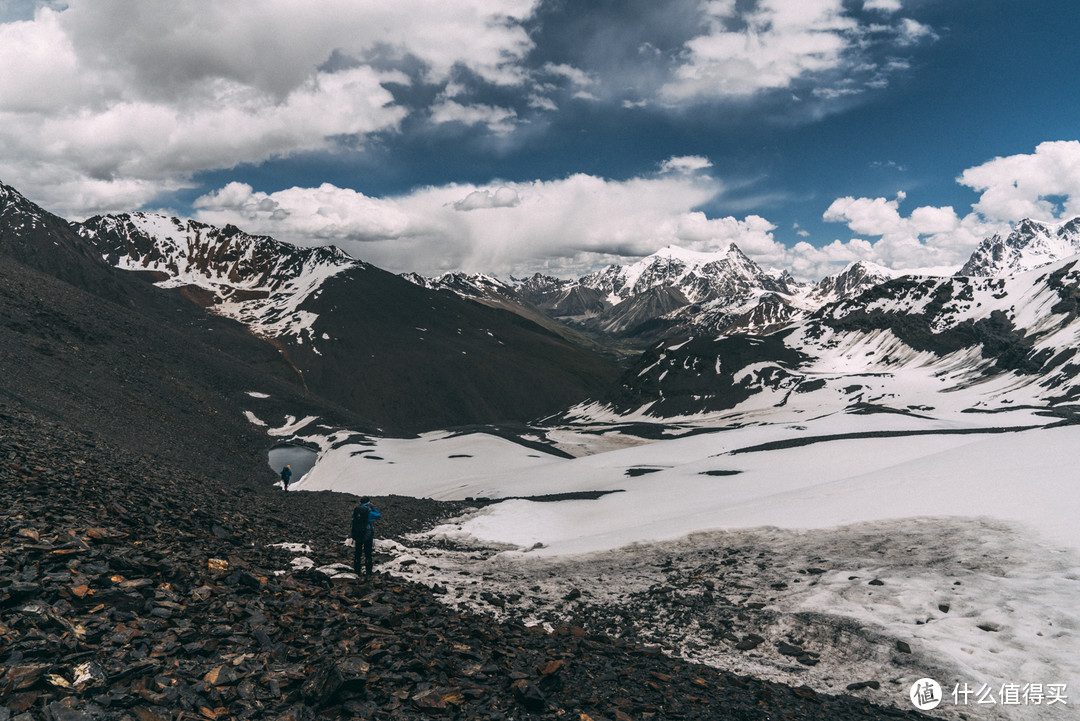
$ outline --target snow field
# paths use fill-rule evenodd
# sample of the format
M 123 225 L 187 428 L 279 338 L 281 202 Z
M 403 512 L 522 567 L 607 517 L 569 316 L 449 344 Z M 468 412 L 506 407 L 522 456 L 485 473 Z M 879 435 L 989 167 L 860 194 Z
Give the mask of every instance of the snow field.
M 792 423 L 746 426 L 644 443 L 599 426 L 559 428 L 549 439 L 582 455 L 566 460 L 494 435 L 433 433 L 414 439 L 367 439 L 337 446 L 324 438 L 319 462 L 296 488 L 370 494 L 390 493 L 447 499 L 519 497 L 473 511 L 416 539 L 421 548 L 439 540 L 489 551 L 456 553 L 426 548 L 400 549 L 410 565 L 390 562 L 385 570 L 459 590 L 479 578 L 480 588 L 513 592 L 540 586 L 520 612 L 540 620 L 570 611 L 564 597 L 575 584 L 585 590 L 584 601 L 612 605 L 640 603 L 644 589 L 666 581 L 655 560 L 669 557 L 671 578 L 702 574 L 694 564 L 728 547 L 765 559 L 768 567 L 722 573 L 717 592 L 735 605 L 758 601 L 766 607 L 736 634 L 758 633 L 768 639 L 760 651 L 740 652 L 708 631 L 708 617 L 687 622 L 656 615 L 653 633 L 679 653 L 715 665 L 838 693 L 853 681 L 879 680 L 881 690 L 860 692 L 875 701 L 908 708 L 907 689 L 919 677 L 935 677 L 948 692 L 957 683 L 1000 689 L 1004 684 L 1066 683 L 1080 695 L 1080 654 L 1076 653 L 1080 616 L 1080 472 L 1074 463 L 1080 427 L 1021 428 L 1049 421 L 1029 410 L 993 414 L 963 414 L 938 407 L 936 419 L 898 414 L 826 414 Z M 1039 707 L 991 705 L 939 708 L 943 716 L 995 719 L 1076 718 L 1075 705 Z M 822 659 L 810 669 L 774 652 L 777 641 L 797 636 Z M 584 491 L 610 491 L 596 500 L 530 501 L 521 497 Z M 930 434 L 836 438 L 850 433 L 918 433 Z M 897 640 L 910 644 L 911 654 L 896 652 Z M 804 571 L 812 565 L 824 571 L 811 579 Z M 451 593 L 450 603 L 477 604 Z

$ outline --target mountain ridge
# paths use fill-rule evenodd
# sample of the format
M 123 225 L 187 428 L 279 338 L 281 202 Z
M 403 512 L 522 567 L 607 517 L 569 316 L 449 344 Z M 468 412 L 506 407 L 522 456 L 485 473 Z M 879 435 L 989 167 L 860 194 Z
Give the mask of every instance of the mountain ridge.
M 539 311 L 595 337 L 627 342 L 640 350 L 667 335 L 685 335 L 693 333 L 759 333 L 772 330 L 823 305 L 852 296 L 899 274 L 874 264 L 857 261 L 813 286 L 798 283 L 785 271 L 760 269 L 733 243 L 725 253 L 702 253 L 669 246 L 629 266 L 612 265 L 573 281 L 539 274 L 505 283 L 488 275 L 454 273 L 427 280 L 414 273 L 404 275 L 417 283 L 520 312 L 526 306 L 526 314 Z
M 273 348 L 295 372 L 307 393 L 334 400 L 397 433 L 476 423 L 522 422 L 551 412 L 600 388 L 617 375 L 613 362 L 575 339 L 511 313 L 428 290 L 329 247 L 305 248 L 246 233 L 232 226 L 218 228 L 194 221 L 143 213 L 91 217 L 86 223 L 72 225 L 85 245 L 95 248 L 106 266 L 138 279 L 142 284 L 177 293 L 214 314 L 237 321 Z
M 1027 219 L 1021 220 L 1007 235 L 995 234 L 982 241 L 956 275 L 961 276 L 998 277 L 1027 271 L 1080 253 L 1080 217 L 1068 221 L 1053 224 Z
M 853 412 L 858 409 L 910 414 L 942 405 L 966 412 L 988 412 L 1017 407 L 1056 409 L 1070 415 L 1080 400 L 1080 268 L 1079 258 L 1072 258 L 1006 278 L 904 276 L 879 284 L 858 296 L 829 304 L 779 330 L 760 336 L 699 336 L 668 339 L 653 345 L 606 396 L 596 397 L 560 417 L 582 421 L 599 416 L 672 418 L 708 415 L 739 417 L 767 407 L 791 413 Z

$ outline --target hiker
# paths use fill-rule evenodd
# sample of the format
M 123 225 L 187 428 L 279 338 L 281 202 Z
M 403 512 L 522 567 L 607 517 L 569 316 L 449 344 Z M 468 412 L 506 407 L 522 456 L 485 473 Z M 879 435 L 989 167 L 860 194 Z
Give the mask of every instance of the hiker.
M 371 576 L 373 566 L 373 553 L 374 521 L 382 517 L 380 513 L 374 506 L 367 496 L 361 498 L 360 502 L 352 512 L 351 535 L 354 541 L 354 569 L 357 576 L 361 576 L 361 561 L 365 562 L 365 576 Z
M 280 474 L 281 479 L 283 483 L 284 488 L 287 492 L 292 473 L 290 465 L 285 465 Z

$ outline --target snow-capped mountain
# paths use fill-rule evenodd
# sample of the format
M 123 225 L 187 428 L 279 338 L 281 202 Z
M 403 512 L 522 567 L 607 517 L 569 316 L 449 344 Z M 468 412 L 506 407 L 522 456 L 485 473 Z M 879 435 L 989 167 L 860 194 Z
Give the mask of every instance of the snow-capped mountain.
M 583 286 L 579 280 L 564 280 L 536 273 L 529 278 L 522 280 L 515 280 L 515 286 L 519 293 L 535 305 L 554 317 L 568 319 L 583 320 L 602 312 L 612 306 L 603 293 L 596 289 Z
M 672 246 L 668 246 L 645 258 L 627 266 L 613 265 L 581 279 L 580 285 L 603 292 L 613 306 L 634 296 L 640 295 L 652 288 L 661 286 L 678 290 L 689 303 L 701 303 L 718 300 L 729 305 L 741 303 L 763 291 L 793 294 L 799 285 L 789 275 L 765 272 L 751 260 L 733 243 L 723 253 L 700 253 Z
M 616 375 L 612 362 L 579 343 L 506 312 L 461 299 L 456 293 L 435 292 L 353 258 L 334 248 L 302 248 L 261 236 L 251 236 L 232 226 L 218 228 L 193 221 L 142 213 L 95 217 L 73 227 L 101 266 L 180 294 L 217 315 L 233 319 L 270 345 L 286 360 L 304 389 L 397 430 L 413 430 L 473 423 L 525 420 L 554 410 L 607 384 Z
M 308 299 L 316 297 L 325 280 L 350 269 L 364 265 L 334 247 L 302 248 L 263 236 L 252 236 L 233 226 L 218 228 L 194 221 L 137 212 L 130 214 L 95 216 L 76 226 L 77 232 L 96 247 L 106 262 L 123 270 L 148 272 L 162 288 L 182 288 L 191 299 L 212 309 L 215 313 L 241 321 L 257 335 L 270 338 L 293 337 L 298 342 L 315 342 L 312 325 L 316 317 L 311 311 L 300 309 Z
M 721 332 L 737 317 L 751 311 L 760 298 L 787 297 L 793 299 L 805 288 L 785 272 L 763 270 L 743 253 L 734 243 L 725 252 L 701 253 L 670 246 L 629 265 L 612 265 L 572 282 L 538 275 L 516 284 L 520 293 L 550 314 L 573 321 L 590 330 L 643 342 L 650 342 L 663 335 L 693 328 Z
M 815 285 L 802 297 L 803 305 L 814 310 L 828 304 L 855 297 L 866 290 L 900 276 L 899 273 L 888 268 L 864 261 L 857 261 L 850 264 L 839 273 L 825 277 Z
M 486 275 L 447 274 L 434 279 L 406 273 L 404 277 L 424 287 L 455 292 L 460 296 L 515 311 L 534 319 L 537 311 L 598 335 L 624 339 L 640 347 L 669 335 L 697 333 L 760 333 L 772 331 L 817 308 L 857 294 L 896 275 L 891 270 L 860 261 L 810 287 L 795 280 L 787 271 L 761 269 L 733 243 L 724 253 L 700 253 L 669 246 L 628 266 L 612 265 L 576 280 L 560 279 L 538 273 L 526 279 L 511 278 L 512 285 Z
M 484 274 L 468 274 L 460 272 L 451 272 L 432 278 L 427 278 L 416 273 L 403 273 L 402 277 L 413 283 L 432 290 L 441 290 L 453 292 L 460 296 L 479 300 L 496 296 L 516 297 L 517 293 L 512 286 L 492 276 Z
M 649 340 L 690 327 L 708 327 L 718 332 L 723 330 L 734 316 L 749 311 L 762 295 L 776 293 L 791 295 L 796 284 L 784 275 L 766 273 L 742 253 L 735 244 L 731 244 L 725 253 L 698 253 L 671 246 L 628 266 L 612 266 L 581 279 L 581 285 L 604 294 L 613 307 L 589 320 L 587 325 L 609 334 L 627 334 Z
M 672 417 L 704 414 L 753 415 L 755 409 L 784 407 L 791 413 L 860 408 L 870 411 L 912 414 L 941 405 L 982 413 L 1022 405 L 1048 406 L 1075 403 L 1080 397 L 1080 362 L 1074 360 L 1080 348 L 1080 271 L 1075 258 L 1006 278 L 901 278 L 878 285 L 858 296 L 829 305 L 785 329 L 763 336 L 685 337 L 655 344 L 623 378 L 617 390 L 569 413 L 581 418 L 599 415 Z
M 1080 253 L 1080 217 L 1060 224 L 1048 224 L 1028 219 L 1023 220 L 1007 235 L 996 234 L 983 240 L 957 275 L 962 276 L 994 277 L 1010 275 L 1039 267 Z

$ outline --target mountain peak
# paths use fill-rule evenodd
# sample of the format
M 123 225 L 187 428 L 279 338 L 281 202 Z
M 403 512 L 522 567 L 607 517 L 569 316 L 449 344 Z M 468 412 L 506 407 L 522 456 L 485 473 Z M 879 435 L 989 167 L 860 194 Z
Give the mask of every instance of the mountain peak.
M 856 296 L 869 288 L 891 280 L 899 275 L 896 271 L 864 260 L 850 262 L 841 272 L 823 278 L 806 296 L 813 306 L 819 306 Z
M 694 263 L 701 263 L 713 261 L 734 254 L 742 255 L 742 252 L 735 243 L 730 243 L 727 249 L 720 251 L 697 251 L 670 244 L 641 259 L 646 261 L 652 258 L 676 259 Z
M 9 222 L 14 218 L 33 219 L 56 218 L 53 215 L 28 199 L 17 190 L 12 187 L 0 182 L 0 217 L 4 217 Z
M 303 248 L 265 236 L 249 235 L 235 226 L 216 227 L 194 220 L 141 212 L 96 216 L 76 226 L 77 232 L 98 250 L 110 265 L 126 270 L 153 273 L 160 287 L 181 288 L 200 303 L 213 307 L 218 314 L 241 321 L 258 334 L 270 337 L 283 335 L 310 336 L 313 316 L 299 309 L 306 299 L 315 295 L 327 279 L 362 264 L 335 247 Z
M 1028 218 L 1019 221 L 1008 235 L 996 234 L 983 240 L 956 276 L 994 277 L 1011 275 L 1038 267 L 1080 253 L 1080 217 L 1057 224 L 1048 224 Z

